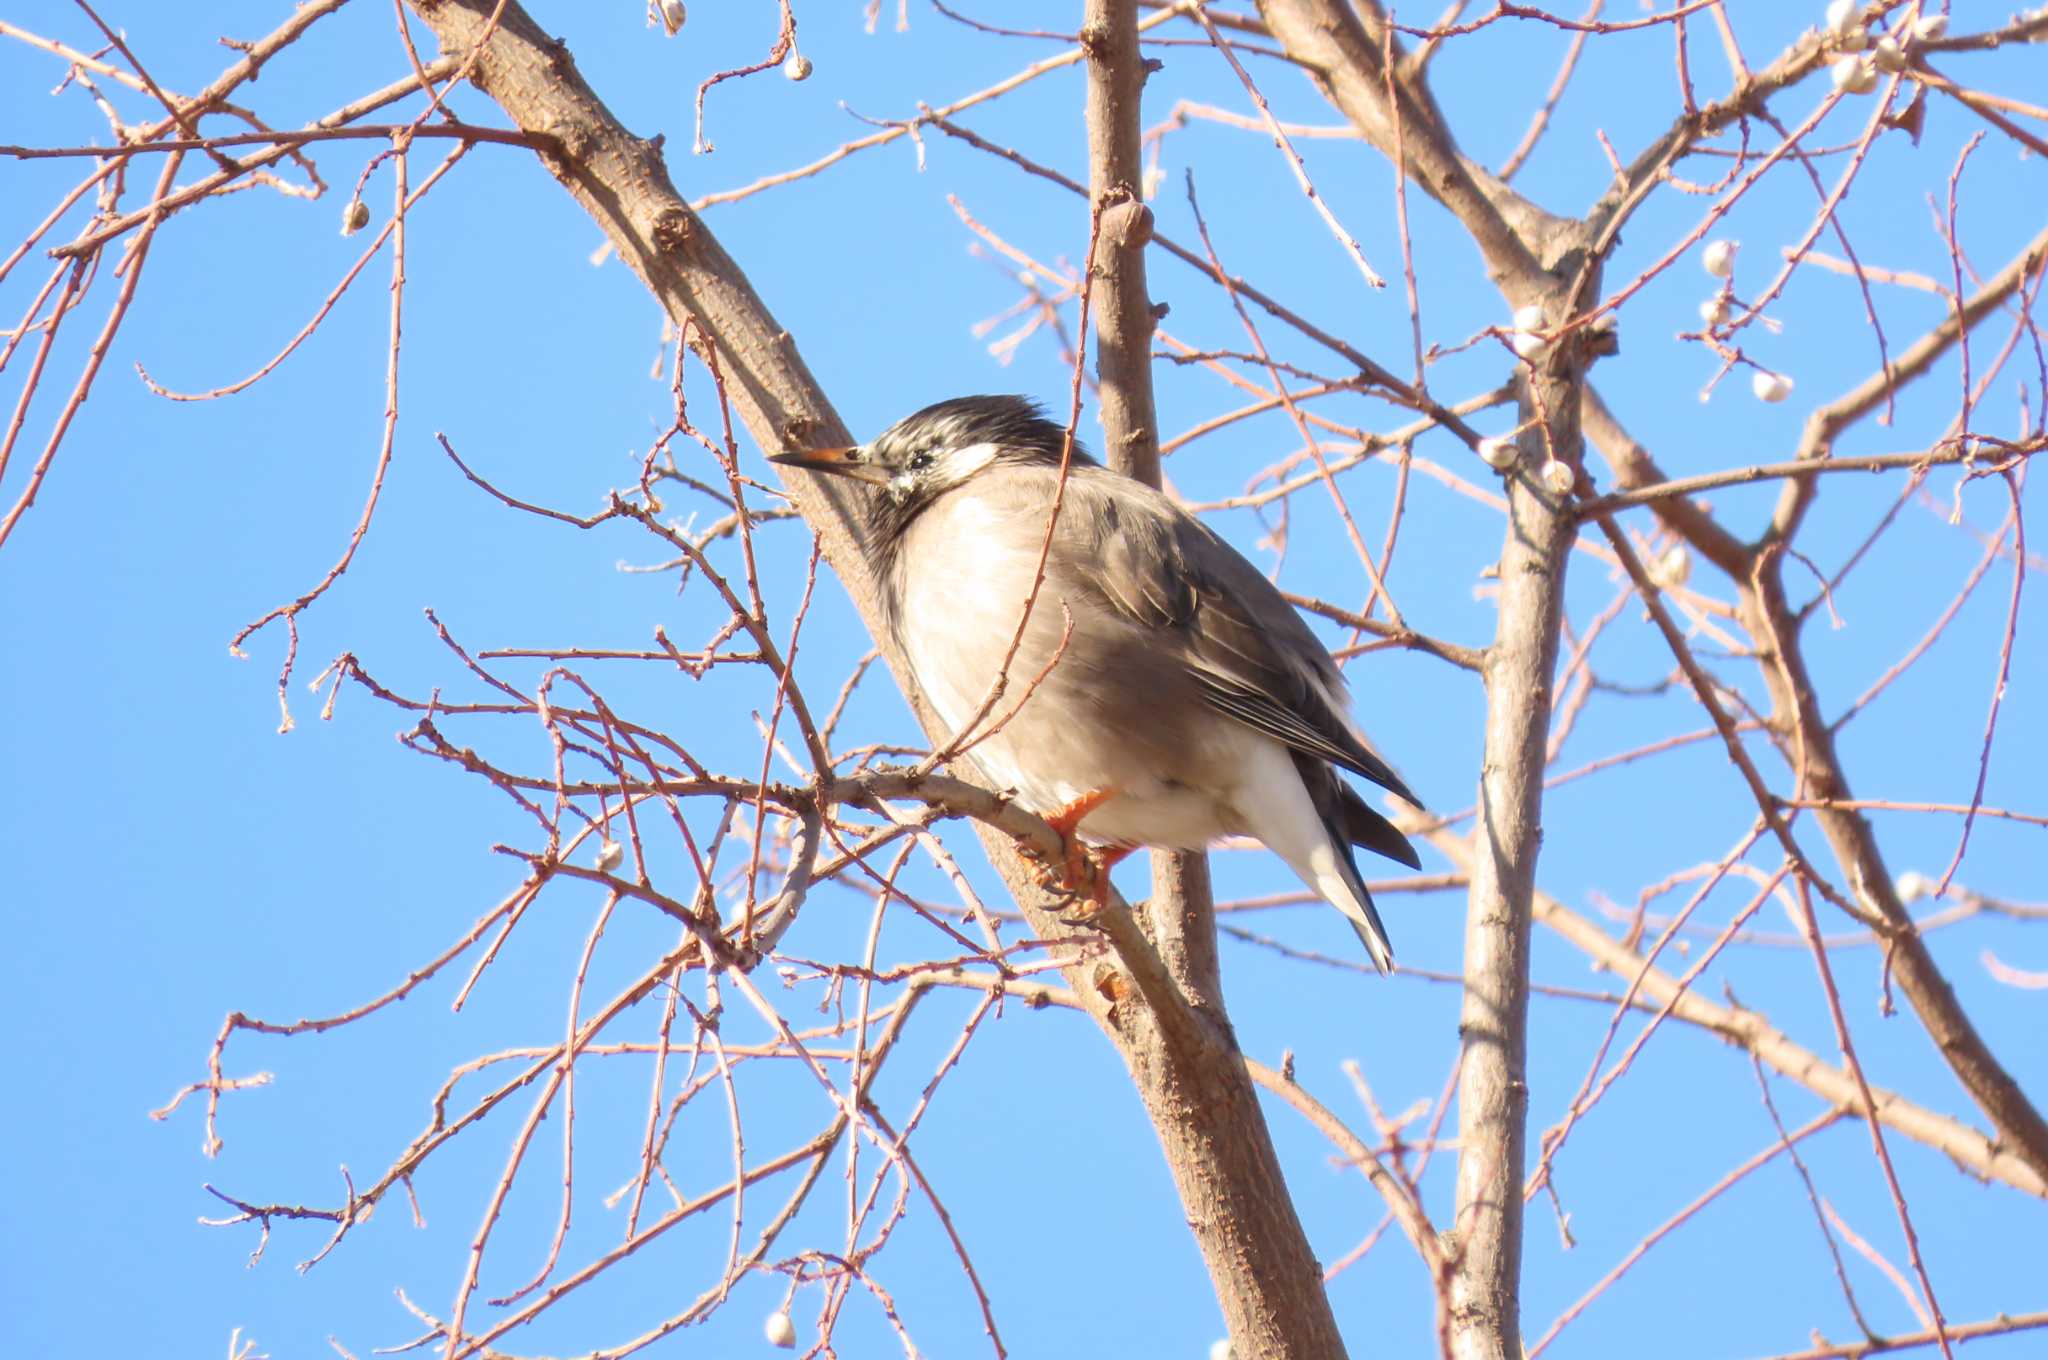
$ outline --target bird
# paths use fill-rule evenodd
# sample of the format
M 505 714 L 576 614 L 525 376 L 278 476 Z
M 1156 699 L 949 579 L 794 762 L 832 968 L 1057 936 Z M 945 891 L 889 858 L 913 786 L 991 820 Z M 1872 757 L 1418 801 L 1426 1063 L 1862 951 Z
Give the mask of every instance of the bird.
M 1101 845 L 1098 871 L 1138 846 L 1193 850 L 1233 835 L 1261 841 L 1349 921 L 1379 973 L 1394 965 L 1388 934 L 1350 849 L 1355 845 L 1418 869 L 1416 849 L 1337 772 L 1350 771 L 1419 808 L 1421 803 L 1354 722 L 1343 674 L 1303 619 L 1254 563 L 1162 492 L 1099 464 L 1029 398 L 979 394 L 926 405 L 863 445 L 780 452 L 770 461 L 867 485 L 854 510 L 891 642 L 975 773 L 1056 829 L 1070 846 Z M 992 707 L 986 703 L 1000 673 L 1012 698 Z

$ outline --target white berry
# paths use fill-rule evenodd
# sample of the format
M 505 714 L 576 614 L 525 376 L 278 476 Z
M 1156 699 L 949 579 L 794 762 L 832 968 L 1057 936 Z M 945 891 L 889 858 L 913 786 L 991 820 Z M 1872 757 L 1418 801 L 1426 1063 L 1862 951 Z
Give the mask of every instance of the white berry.
M 787 1312 L 779 1311 L 770 1315 L 764 1325 L 764 1334 L 767 1341 L 772 1345 L 779 1348 L 794 1348 L 796 1341 L 796 1330 L 792 1320 Z
M 1732 277 L 1739 243 L 1724 239 L 1718 239 L 1708 243 L 1703 250 L 1701 260 L 1703 268 L 1713 277 L 1725 279 Z
M 1726 321 L 1729 311 L 1726 297 L 1717 295 L 1703 300 L 1699 305 L 1698 311 L 1703 323 L 1710 327 L 1717 326 Z
M 793 51 L 785 60 L 782 67 L 783 74 L 792 81 L 800 82 L 809 78 L 813 71 L 813 64 L 809 58 Z
M 1505 471 L 1519 461 L 1521 450 L 1515 439 L 1506 437 L 1488 437 L 1480 439 L 1476 452 L 1487 465 L 1497 470 Z
M 1208 1350 L 1208 1360 L 1232 1360 L 1233 1353 L 1231 1344 L 1228 1338 L 1222 1338 L 1214 1342 Z
M 1877 69 L 1887 73 L 1896 74 L 1906 69 L 1906 62 L 1904 52 L 1893 38 L 1887 35 L 1878 37 L 1872 53 L 1872 60 Z
M 1874 67 L 1858 56 L 1843 56 L 1834 62 L 1831 69 L 1831 79 L 1837 89 L 1849 94 L 1862 94 L 1870 92 L 1877 85 L 1877 73 Z
M 1858 0 L 1832 0 L 1825 11 L 1829 30 L 1839 35 L 1862 27 L 1861 5 Z
M 594 860 L 595 868 L 602 873 L 609 873 L 620 865 L 623 859 L 624 850 L 621 844 L 611 839 L 605 839 L 601 844 Z
M 1509 344 L 1516 354 L 1532 364 L 1540 364 L 1551 352 L 1552 342 L 1534 333 L 1547 325 L 1543 308 L 1537 304 L 1528 304 L 1517 309 L 1513 316 L 1514 331 L 1509 335 Z
M 1649 574 L 1653 582 L 1663 589 L 1673 589 L 1683 586 L 1689 578 L 1691 566 L 1690 556 L 1684 545 L 1676 544 L 1665 551 L 1649 569 Z
M 1937 885 L 1924 875 L 1910 870 L 1899 874 L 1894 885 L 1896 895 L 1902 903 L 1910 903 L 1931 895 L 1934 891 Z
M 1767 403 L 1780 403 L 1790 395 L 1794 385 L 1793 380 L 1784 375 L 1760 369 L 1752 375 L 1752 390 L 1757 398 Z
M 683 0 L 659 0 L 658 8 L 662 22 L 669 35 L 673 36 L 686 22 L 687 12 Z
M 1543 484 L 1553 495 L 1564 496 L 1572 490 L 1576 479 L 1572 469 L 1563 462 L 1553 459 L 1546 462 L 1541 469 L 1539 474 Z
M 1939 41 L 1946 34 L 1949 24 L 1948 15 L 1940 13 L 1924 14 L 1913 24 L 1913 36 L 1916 40 L 1930 42 Z

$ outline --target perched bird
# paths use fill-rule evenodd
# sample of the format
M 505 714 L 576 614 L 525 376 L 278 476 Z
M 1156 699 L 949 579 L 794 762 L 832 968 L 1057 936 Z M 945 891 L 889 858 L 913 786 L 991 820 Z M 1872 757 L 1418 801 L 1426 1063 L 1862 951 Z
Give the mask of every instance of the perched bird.
M 1140 845 L 1194 850 L 1231 834 L 1262 841 L 1349 920 L 1382 973 L 1393 961 L 1385 930 L 1349 849 L 1355 843 L 1414 868 L 1420 861 L 1406 838 L 1337 775 L 1341 766 L 1421 806 L 1354 724 L 1341 672 L 1298 614 L 1253 563 L 1158 491 L 1106 469 L 1075 447 L 1060 491 L 1065 431 L 1027 398 L 973 395 L 921 409 L 865 445 L 782 454 L 772 461 L 871 484 L 860 513 L 889 628 L 916 681 L 956 738 L 982 708 L 1011 648 L 1007 697 L 978 722 L 964 760 L 1066 836 L 1109 845 L 1106 863 Z M 1028 689 L 1028 696 L 1001 730 L 974 742 Z M 1023 614 L 1043 557 L 1043 579 L 1027 620 Z M 1048 547 L 1047 527 L 1057 491 L 1061 505 Z

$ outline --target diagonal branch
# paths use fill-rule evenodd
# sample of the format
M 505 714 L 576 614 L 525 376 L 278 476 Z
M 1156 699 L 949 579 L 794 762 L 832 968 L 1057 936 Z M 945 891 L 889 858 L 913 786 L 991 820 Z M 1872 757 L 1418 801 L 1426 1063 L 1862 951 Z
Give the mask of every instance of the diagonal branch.
M 1542 270 L 1529 241 L 1547 234 L 1542 224 L 1553 220 L 1458 150 L 1446 120 L 1419 71 L 1406 64 L 1378 4 L 1370 0 L 1354 5 L 1334 0 L 1260 0 L 1260 15 L 1290 56 L 1309 70 L 1318 87 L 1369 141 L 1391 160 L 1398 156 L 1404 173 L 1457 217 L 1482 252 L 1496 285 L 1517 284 L 1512 294 L 1521 302 Z
M 1836 1108 L 1862 1118 L 1866 1107 L 1854 1076 L 1791 1039 L 1762 1013 L 1739 1005 L 1719 1003 L 1695 990 L 1682 989 L 1676 976 L 1646 963 L 1636 948 L 1557 900 L 1538 891 L 1533 898 L 1535 919 L 1616 976 L 1640 979 L 1640 993 L 1680 1019 L 1715 1033 Z M 2048 1179 L 2000 1142 L 1956 1119 L 1920 1105 L 1895 1092 L 1874 1086 L 1871 1091 L 1878 1119 L 1887 1128 L 1938 1151 L 1975 1176 L 2009 1185 L 2027 1194 L 2048 1199 Z M 1471 842 L 1448 831 L 1430 832 L 1431 842 L 1461 869 L 1474 863 Z
M 1787 600 L 1782 575 L 1783 553 L 1766 552 L 1750 580 L 1743 583 L 1739 602 L 1743 622 L 1765 655 L 1764 676 L 1773 701 L 1772 721 L 1784 730 L 1792 754 L 1798 799 L 1814 801 L 1816 819 L 1861 906 L 1877 916 L 1890 970 L 1946 1062 L 1997 1131 L 2003 1144 L 2043 1179 L 2048 1179 L 2048 1121 L 1982 1037 L 1940 968 L 1898 894 L 1869 820 L 1857 809 L 1831 727 L 1822 716 L 1800 641 L 1800 619 Z

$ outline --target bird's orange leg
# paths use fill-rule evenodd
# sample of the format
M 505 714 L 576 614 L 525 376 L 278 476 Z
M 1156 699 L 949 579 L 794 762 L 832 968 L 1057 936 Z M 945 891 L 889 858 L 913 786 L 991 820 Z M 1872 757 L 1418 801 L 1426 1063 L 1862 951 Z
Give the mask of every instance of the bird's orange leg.
M 1076 833 L 1079 823 L 1119 793 L 1114 787 L 1087 791 L 1046 816 L 1045 820 L 1062 838 L 1064 854 L 1058 877 L 1054 877 L 1051 865 L 1044 877 L 1046 887 L 1083 897 L 1098 907 L 1106 903 L 1109 889 L 1108 869 L 1130 853 L 1136 847 L 1109 847 L 1094 857 Z
M 1092 856 L 1093 881 L 1089 886 L 1089 901 L 1096 908 L 1106 907 L 1111 886 L 1109 875 L 1111 869 L 1138 849 L 1137 845 L 1111 845 L 1103 848 Z

